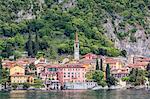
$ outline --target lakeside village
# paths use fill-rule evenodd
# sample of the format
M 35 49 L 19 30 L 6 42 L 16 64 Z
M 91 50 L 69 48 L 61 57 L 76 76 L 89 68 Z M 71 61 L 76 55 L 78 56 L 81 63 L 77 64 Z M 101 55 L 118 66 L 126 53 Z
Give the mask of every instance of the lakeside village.
M 75 36 L 74 47 L 74 59 L 65 58 L 62 62 L 52 62 L 43 57 L 39 58 L 40 59 L 23 57 L 15 60 L 2 59 L 1 61 L 0 74 L 1 72 L 0 79 L 0 90 L 8 89 L 13 90 L 24 89 L 33 90 L 31 89 L 52 90 L 73 89 L 90 89 L 94 90 L 98 89 L 119 88 L 127 88 L 137 86 L 141 86 L 148 87 L 149 85 L 150 71 L 150 57 L 137 56 L 131 55 L 131 56 L 127 58 L 121 57 L 109 57 L 105 56 L 97 55 L 90 53 L 87 54 L 82 56 L 79 55 L 79 44 L 78 35 L 76 32 Z

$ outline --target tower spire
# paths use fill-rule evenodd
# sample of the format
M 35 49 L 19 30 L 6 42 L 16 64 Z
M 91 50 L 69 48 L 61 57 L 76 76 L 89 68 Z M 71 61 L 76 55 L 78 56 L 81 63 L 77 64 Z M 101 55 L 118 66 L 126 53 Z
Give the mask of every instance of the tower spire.
M 75 42 L 78 42 L 78 33 L 76 31 L 75 36 Z

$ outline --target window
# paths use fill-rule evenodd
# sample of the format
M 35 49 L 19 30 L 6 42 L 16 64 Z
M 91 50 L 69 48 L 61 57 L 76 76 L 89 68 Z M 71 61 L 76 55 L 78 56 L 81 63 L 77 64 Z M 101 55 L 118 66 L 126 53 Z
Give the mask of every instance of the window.
M 70 77 L 70 73 L 68 71 L 68 77 Z
M 66 73 L 64 73 L 64 77 L 66 77 Z

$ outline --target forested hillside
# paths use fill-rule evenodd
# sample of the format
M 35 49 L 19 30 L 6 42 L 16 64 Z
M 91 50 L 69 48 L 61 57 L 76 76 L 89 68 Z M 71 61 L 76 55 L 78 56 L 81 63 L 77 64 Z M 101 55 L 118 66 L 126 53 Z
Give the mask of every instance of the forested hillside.
M 100 54 L 110 56 L 117 56 L 121 55 L 125 56 L 126 54 L 139 53 L 141 54 L 150 52 L 150 47 L 149 43 L 150 39 L 150 28 L 149 30 L 150 13 L 149 8 L 150 0 L 0 0 L 0 44 L 1 56 L 6 58 L 13 55 L 19 57 L 22 52 L 27 51 L 29 52 L 29 55 L 34 57 L 39 55 L 41 53 L 45 54 L 45 56 L 51 58 L 55 58 L 59 55 L 69 54 L 73 54 L 74 33 L 78 31 L 80 43 L 80 54 L 85 54 L 91 52 L 96 54 Z

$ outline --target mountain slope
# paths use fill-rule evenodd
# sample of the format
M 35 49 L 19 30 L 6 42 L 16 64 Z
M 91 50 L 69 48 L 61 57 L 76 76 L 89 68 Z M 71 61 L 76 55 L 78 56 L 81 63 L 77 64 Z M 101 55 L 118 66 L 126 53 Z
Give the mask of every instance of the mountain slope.
M 32 36 L 33 42 L 35 42 L 35 34 L 38 33 L 39 37 L 38 41 L 40 46 L 39 51 L 43 53 L 44 52 L 48 57 L 55 58 L 60 54 L 73 54 L 73 47 L 74 33 L 77 32 L 79 33 L 80 47 L 80 53 L 85 54 L 89 52 L 111 56 L 126 55 L 127 50 L 127 55 L 131 54 L 135 54 L 146 55 L 150 54 L 149 36 L 150 32 L 149 27 L 149 0 L 102 0 L 104 1 L 98 0 L 10 0 L 6 1 L 0 0 L 0 4 L 2 7 L 0 10 L 1 14 L 0 21 L 0 33 L 1 37 L 0 42 L 0 48 L 2 49 L 1 56 L 6 57 L 16 53 L 16 49 L 19 52 L 26 50 L 25 44 L 28 39 L 28 33 L 31 32 Z M 8 49 L 11 45 L 12 54 Z

